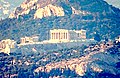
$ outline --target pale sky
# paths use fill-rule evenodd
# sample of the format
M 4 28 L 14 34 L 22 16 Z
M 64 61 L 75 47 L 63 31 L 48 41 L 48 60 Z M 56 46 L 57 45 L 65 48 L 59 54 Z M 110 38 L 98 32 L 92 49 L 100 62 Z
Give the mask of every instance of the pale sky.
M 113 5 L 120 8 L 120 0 L 104 0 L 106 1 L 112 5 Z M 5 0 L 3 1 L 7 1 L 11 3 L 16 3 L 14 4 L 20 5 L 18 4 L 22 2 L 26 0 Z M 3 0 L 0 0 L 1 1 Z
M 2 1 L 6 1 L 11 3 L 15 5 L 16 6 L 18 6 L 24 1 L 26 0 L 0 0 L 0 3 Z M 120 0 L 104 0 L 106 1 L 110 4 L 115 6 L 119 8 L 120 8 Z
M 119 8 L 120 8 L 120 0 L 104 0 L 106 1 L 110 4 L 115 6 Z

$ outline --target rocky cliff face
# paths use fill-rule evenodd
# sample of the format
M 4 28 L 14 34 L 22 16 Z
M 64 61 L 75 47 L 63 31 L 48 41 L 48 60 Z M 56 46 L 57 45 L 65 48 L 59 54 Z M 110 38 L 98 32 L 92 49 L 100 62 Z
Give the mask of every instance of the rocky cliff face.
M 57 71 L 57 69 L 61 70 L 62 72 L 62 74 L 65 70 L 69 69 L 69 71 L 75 71 L 77 75 L 78 74 L 80 76 L 84 76 L 88 73 L 94 76 L 92 77 L 96 76 L 95 75 L 97 76 L 97 74 L 95 74 L 96 71 L 96 73 L 109 72 L 110 74 L 114 74 L 115 75 L 119 74 L 119 70 L 113 65 L 120 61 L 118 59 L 117 55 L 114 59 L 114 56 L 110 55 L 111 54 L 106 54 L 103 52 L 104 53 L 100 52 L 92 52 L 87 55 L 79 58 L 70 59 L 68 60 L 64 60 L 59 62 L 54 63 L 50 63 L 44 66 L 41 66 L 34 70 L 35 73 L 39 74 L 40 72 L 51 73 L 51 72 L 53 69 Z M 60 73 L 59 71 L 58 73 Z M 94 72 L 94 75 L 93 74 Z
M 40 18 L 47 17 L 52 15 L 57 16 L 64 16 L 64 12 L 62 7 L 60 7 L 54 6 L 50 4 L 44 7 L 45 8 L 40 8 L 35 12 L 34 17 L 35 18 Z
M 53 4 L 56 4 L 54 3 L 58 1 L 54 0 L 50 0 L 46 1 L 42 0 L 26 0 L 26 1 L 22 3 L 19 7 L 16 8 L 14 12 L 9 15 L 9 18 L 17 18 L 21 15 L 25 15 L 30 13 L 29 12 L 32 10 L 35 10 L 35 13 L 32 15 L 34 15 L 34 19 L 38 18 L 42 19 L 40 18 L 51 16 L 64 16 L 65 14 L 65 10 L 67 9 L 64 9 L 64 8 L 60 6 L 56 6 Z M 73 6 L 70 6 L 72 13 L 73 14 L 79 14 L 77 15 L 82 14 L 89 14 L 89 12 L 84 11 L 80 10 L 76 10 Z
M 107 77 L 116 78 L 120 73 L 118 66 L 120 60 L 119 59 L 119 54 L 120 42 L 115 41 L 114 43 L 110 41 L 109 42 L 97 44 L 92 45 L 86 48 L 87 49 L 91 50 L 89 51 L 85 51 L 85 48 L 83 53 L 86 54 L 82 56 L 77 58 L 68 59 L 62 60 L 58 62 L 51 62 L 45 65 L 46 66 L 41 66 L 35 69 L 34 72 L 34 73 L 39 74 L 41 75 L 39 76 L 43 76 L 39 73 L 43 73 L 43 72 L 48 74 L 48 73 L 53 75 L 53 70 L 55 74 L 54 73 L 55 77 L 57 75 L 65 74 L 63 73 L 73 76 L 72 73 L 70 74 L 71 71 L 73 71 L 78 75 L 82 77 L 85 76 L 83 77 L 98 78 L 104 77 L 105 78 Z M 103 44 L 107 47 L 106 48 L 101 46 L 101 44 Z M 104 50 L 104 51 L 101 50 L 105 49 Z M 109 47 L 108 45 L 109 43 Z M 72 51 L 74 51 L 73 49 Z M 99 47 L 96 47 L 97 46 Z M 58 55 L 59 57 L 59 54 Z M 55 73 L 56 72 L 58 73 Z M 103 73 L 105 74 L 102 74 Z

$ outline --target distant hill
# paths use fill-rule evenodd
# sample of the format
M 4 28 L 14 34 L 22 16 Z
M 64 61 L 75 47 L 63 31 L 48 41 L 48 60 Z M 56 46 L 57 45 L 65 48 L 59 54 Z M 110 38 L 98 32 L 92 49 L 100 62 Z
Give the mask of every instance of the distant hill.
M 9 15 L 14 9 L 16 7 L 20 5 L 20 3 L 23 3 L 21 2 L 25 0 L 18 0 L 20 1 L 14 0 L 0 0 L 0 20 L 3 19 L 7 18 Z
M 35 34 L 39 34 L 40 38 L 40 40 L 49 39 L 49 30 L 52 29 L 56 28 L 73 29 L 83 29 L 87 30 L 87 38 L 91 38 L 94 36 L 94 32 L 97 32 L 103 40 L 106 37 L 112 39 L 113 39 L 117 36 L 120 35 L 120 25 L 119 27 L 120 21 L 120 10 L 112 6 L 111 6 L 104 1 L 102 0 L 33 0 L 27 0 L 24 2 L 18 7 L 16 9 L 7 19 L 0 21 L 0 40 L 3 39 L 9 38 L 17 40 L 21 37 L 26 36 L 30 36 Z

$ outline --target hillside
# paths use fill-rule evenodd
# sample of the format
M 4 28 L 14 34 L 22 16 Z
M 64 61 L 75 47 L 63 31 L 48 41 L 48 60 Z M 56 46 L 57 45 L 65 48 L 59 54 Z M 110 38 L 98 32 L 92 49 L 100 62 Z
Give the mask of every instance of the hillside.
M 112 43 L 111 42 L 107 42 L 105 43 L 101 43 L 86 45 L 81 46 L 83 47 L 78 46 L 70 48 L 60 49 L 62 50 L 50 51 L 41 51 L 36 49 L 41 49 L 36 47 L 38 46 L 31 45 L 31 47 L 25 47 L 19 48 L 17 48 L 22 50 L 17 50 L 16 52 L 12 53 L 8 56 L 7 54 L 0 53 L 0 78 L 22 78 L 20 77 L 29 78 L 41 78 L 39 77 L 46 78 L 55 78 L 53 77 L 62 78 L 103 78 L 120 78 L 120 42 L 110 44 Z M 101 44 L 107 45 L 107 48 L 104 48 L 104 52 L 102 49 Z M 34 52 L 36 51 L 31 49 L 34 48 L 38 51 L 36 52 Z M 108 45 L 109 44 L 111 45 Z
M 9 38 L 17 40 L 21 37 L 26 36 L 30 36 L 35 34 L 39 34 L 40 38 L 40 40 L 49 39 L 49 30 L 55 28 L 74 29 L 83 29 L 87 30 L 87 36 L 88 38 L 92 38 L 94 34 L 93 32 L 97 32 L 100 35 L 103 40 L 105 37 L 113 39 L 117 36 L 119 35 L 120 31 L 119 32 L 120 26 L 119 28 L 120 18 L 120 10 L 112 6 L 108 5 L 105 1 L 101 0 L 76 0 L 34 0 L 27 0 L 24 2 L 18 7 L 16 9 L 13 13 L 10 14 L 9 18 L 8 18 L 4 20 L 0 21 L 0 40 L 3 39 Z

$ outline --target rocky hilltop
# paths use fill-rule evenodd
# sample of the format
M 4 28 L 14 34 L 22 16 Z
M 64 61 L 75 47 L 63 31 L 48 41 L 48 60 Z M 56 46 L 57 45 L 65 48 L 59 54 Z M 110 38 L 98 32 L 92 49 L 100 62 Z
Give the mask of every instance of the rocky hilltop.
M 34 14 L 34 19 L 38 18 L 42 19 L 41 18 L 50 16 L 54 15 L 52 16 L 64 16 L 65 14 L 63 7 L 57 5 L 56 7 L 55 4 L 54 6 L 55 2 L 57 2 L 57 0 L 48 0 L 47 2 L 43 0 L 29 0 L 31 1 L 26 1 L 21 4 L 20 7 L 16 8 L 16 10 L 12 13 L 10 14 L 9 18 L 17 18 L 21 15 L 29 14 L 29 12 L 33 9 L 37 10 L 36 11 Z M 82 10 L 77 10 L 73 7 L 72 6 L 70 7 L 72 11 L 72 14 L 88 14 L 88 12 L 80 11 Z M 65 1 L 68 2 L 67 0 Z
M 117 36 L 119 35 L 120 31 L 119 32 L 120 26 L 119 28 L 120 16 L 120 10 L 112 6 L 111 6 L 104 1 L 102 0 L 60 0 L 26 0 L 26 1 L 22 3 L 19 7 L 16 8 L 14 12 L 10 14 L 9 18 L 8 18 L 4 20 L 0 21 L 0 36 L 2 36 L 0 39 L 0 40 L 3 39 L 9 38 L 17 40 L 21 37 L 26 36 L 30 36 L 35 34 L 39 34 L 41 40 L 49 39 L 49 30 L 51 29 L 60 28 L 72 30 L 76 30 L 83 29 L 87 30 L 87 38 L 93 38 L 94 34 L 93 32 L 97 32 L 100 36 L 102 39 L 107 38 L 113 39 Z

